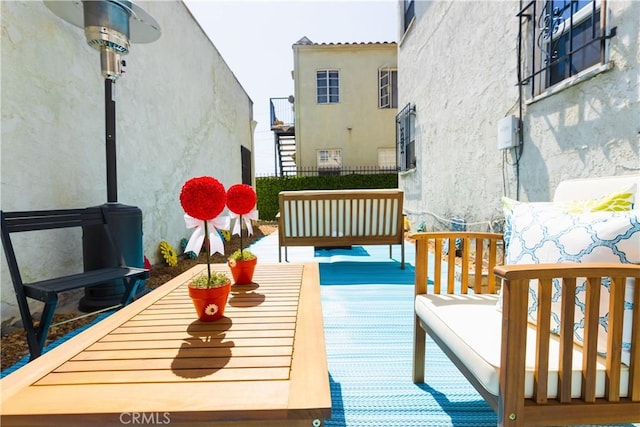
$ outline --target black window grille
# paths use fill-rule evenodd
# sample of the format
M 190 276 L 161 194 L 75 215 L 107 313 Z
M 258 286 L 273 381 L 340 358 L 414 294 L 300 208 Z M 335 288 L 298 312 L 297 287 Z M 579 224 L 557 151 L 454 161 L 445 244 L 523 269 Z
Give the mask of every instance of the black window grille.
M 398 167 L 401 172 L 416 168 L 415 141 L 415 105 L 407 104 L 396 116 L 396 140 L 398 160 Z
M 604 64 L 606 60 L 605 54 L 606 40 L 616 35 L 614 27 L 606 37 L 606 15 L 601 12 L 606 9 L 606 0 L 531 0 L 518 14 L 520 22 L 518 54 L 519 58 L 518 79 L 520 85 L 529 85 L 532 97 L 596 64 Z

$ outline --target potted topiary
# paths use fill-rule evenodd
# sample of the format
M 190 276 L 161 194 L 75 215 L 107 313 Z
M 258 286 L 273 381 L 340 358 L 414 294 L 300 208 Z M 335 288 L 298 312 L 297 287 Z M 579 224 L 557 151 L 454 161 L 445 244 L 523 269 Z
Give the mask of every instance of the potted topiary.
M 240 238 L 240 249 L 231 254 L 228 258 L 228 263 L 234 280 L 234 284 L 239 285 L 248 284 L 252 283 L 255 267 L 257 263 L 257 256 L 248 250 L 243 248 L 243 229 L 246 227 L 249 236 L 253 233 L 251 220 L 258 220 L 258 212 L 255 208 L 257 200 L 256 194 L 254 190 L 251 186 L 244 184 L 237 184 L 230 187 L 227 192 L 227 199 L 226 204 L 230 212 L 231 218 L 235 220 L 232 234 L 239 234 Z
M 217 272 L 208 272 L 208 275 L 201 274 L 192 279 L 188 286 L 188 290 L 198 317 L 199 321 L 214 321 L 223 317 L 231 286 L 231 282 L 229 278 L 225 273 Z
M 234 284 L 241 285 L 249 284 L 253 283 L 253 276 L 257 262 L 257 256 L 248 250 L 246 249 L 238 249 L 228 257 L 228 264 L 234 280 Z
M 184 250 L 199 253 L 203 243 L 208 242 L 207 259 L 207 275 L 196 276 L 188 285 L 189 293 L 200 321 L 215 321 L 223 316 L 229 293 L 231 284 L 230 280 L 226 274 L 211 271 L 210 254 L 218 252 L 224 255 L 224 246 L 217 229 L 228 229 L 229 217 L 220 215 L 226 205 L 226 195 L 224 187 L 219 181 L 212 177 L 204 176 L 190 179 L 183 185 L 180 195 L 180 202 L 185 212 L 185 220 L 188 228 L 195 229 Z

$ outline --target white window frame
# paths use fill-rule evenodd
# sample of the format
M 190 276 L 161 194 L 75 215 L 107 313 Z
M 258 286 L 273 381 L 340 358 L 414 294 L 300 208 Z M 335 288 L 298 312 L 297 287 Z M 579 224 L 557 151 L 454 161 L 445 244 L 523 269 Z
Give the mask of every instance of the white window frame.
M 337 169 L 342 168 L 342 149 L 317 149 L 317 165 L 318 169 L 322 169 L 326 168 Z
M 397 69 L 387 67 L 383 67 L 378 70 L 378 108 L 382 109 L 387 108 L 397 108 Z
M 317 104 L 334 104 L 340 102 L 340 71 L 337 69 L 326 69 L 322 70 L 316 70 L 316 100 Z M 321 80 L 323 80 L 327 83 L 323 85 L 320 84 Z M 326 94 L 320 94 L 321 90 L 325 90 Z M 321 97 L 327 98 L 321 101 Z M 335 76 L 331 75 L 335 73 Z

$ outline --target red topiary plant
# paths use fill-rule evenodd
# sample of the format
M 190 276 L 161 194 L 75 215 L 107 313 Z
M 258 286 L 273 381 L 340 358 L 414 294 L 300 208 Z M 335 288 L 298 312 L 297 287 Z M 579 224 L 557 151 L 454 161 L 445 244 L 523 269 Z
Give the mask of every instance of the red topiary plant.
M 235 184 L 228 189 L 226 205 L 231 213 L 231 218 L 236 219 L 232 234 L 239 234 L 240 238 L 240 253 L 231 258 L 245 259 L 243 248 L 242 234 L 243 222 L 243 216 L 249 236 L 253 233 L 251 220 L 258 220 L 258 211 L 255 209 L 257 201 L 257 196 L 255 191 L 251 186 L 244 184 Z
M 223 211 L 226 201 L 226 195 L 224 187 L 219 181 L 212 177 L 206 176 L 201 177 L 196 177 L 186 181 L 182 188 L 180 195 L 180 201 L 183 208 L 187 214 L 194 218 L 205 221 L 210 220 L 216 217 Z
M 195 229 L 184 251 L 191 251 L 198 254 L 206 237 L 209 242 L 209 249 L 207 253 L 207 269 L 209 281 L 211 279 L 210 254 L 218 252 L 224 255 L 224 245 L 217 229 L 228 229 L 229 223 L 229 217 L 220 215 L 224 209 L 227 201 L 227 196 L 223 185 L 213 177 L 207 176 L 190 178 L 183 186 L 180 193 L 180 202 L 185 212 L 185 220 L 187 227 Z

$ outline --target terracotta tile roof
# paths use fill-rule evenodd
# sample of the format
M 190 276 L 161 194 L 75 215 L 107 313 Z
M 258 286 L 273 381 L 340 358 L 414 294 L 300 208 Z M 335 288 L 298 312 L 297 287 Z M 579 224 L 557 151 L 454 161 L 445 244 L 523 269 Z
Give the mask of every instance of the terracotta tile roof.
M 305 36 L 298 40 L 294 45 L 302 45 L 325 46 L 341 46 L 364 45 L 389 45 L 396 44 L 396 41 L 387 42 L 389 41 L 375 42 L 343 42 L 315 43 L 313 42 Z

